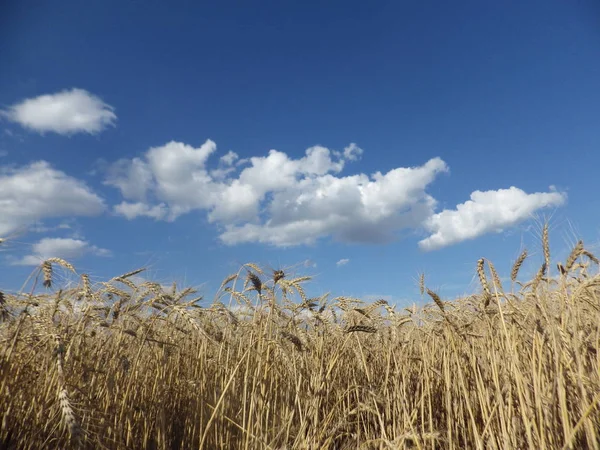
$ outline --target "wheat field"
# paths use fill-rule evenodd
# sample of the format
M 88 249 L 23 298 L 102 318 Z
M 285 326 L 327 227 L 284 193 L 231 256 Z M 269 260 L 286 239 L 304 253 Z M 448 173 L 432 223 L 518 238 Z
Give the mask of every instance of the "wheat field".
M 5 449 L 588 449 L 600 449 L 600 354 L 600 278 L 597 258 L 579 242 L 565 261 L 551 268 L 547 229 L 543 236 L 543 264 L 530 282 L 519 282 L 519 269 L 528 256 L 526 251 L 518 258 L 504 287 L 493 264 L 484 258 L 472 265 L 481 285 L 480 294 L 447 302 L 426 286 L 426 276 L 420 278 L 420 290 L 431 301 L 418 308 L 398 309 L 381 300 L 369 304 L 350 297 L 306 298 L 303 287 L 309 277 L 292 278 L 282 271 L 268 272 L 250 263 L 223 281 L 216 297 L 199 307 L 195 291 L 142 280 L 140 270 L 95 283 L 64 260 L 53 258 L 44 262 L 30 282 L 45 289 L 41 294 L 0 295 L 0 448 Z M 78 283 L 60 287 L 58 274 L 74 276 Z

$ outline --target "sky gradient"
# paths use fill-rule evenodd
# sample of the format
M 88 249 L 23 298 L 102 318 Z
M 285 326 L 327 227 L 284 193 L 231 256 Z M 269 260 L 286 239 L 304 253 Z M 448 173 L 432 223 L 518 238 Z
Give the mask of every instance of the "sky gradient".
M 259 6 L 233 2 L 147 1 L 34 2 L 9 0 L 0 9 L 0 236 L 7 239 L 0 254 L 0 286 L 6 290 L 18 289 L 43 258 L 60 255 L 97 281 L 146 265 L 149 278 L 199 287 L 209 300 L 224 277 L 248 262 L 315 278 L 308 286 L 309 295 L 348 295 L 370 299 L 384 298 L 401 305 L 420 300 L 415 279 L 424 271 L 428 285 L 446 298 L 471 291 L 478 257 L 490 258 L 504 276 L 524 246 L 531 252 L 530 274 L 541 261 L 539 235 L 542 220 L 549 219 L 554 258 L 561 259 L 581 237 L 592 250 L 598 246 L 600 206 L 594 182 L 600 159 L 600 6 L 596 1 L 459 2 L 261 2 Z

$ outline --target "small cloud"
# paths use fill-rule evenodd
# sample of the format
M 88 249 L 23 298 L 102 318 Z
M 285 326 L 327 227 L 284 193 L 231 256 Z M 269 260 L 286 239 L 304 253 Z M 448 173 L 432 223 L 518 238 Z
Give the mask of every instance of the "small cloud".
M 118 214 L 123 216 L 130 220 L 139 217 L 146 217 L 158 220 L 163 219 L 167 213 L 166 206 L 163 204 L 152 206 L 139 202 L 132 203 L 124 201 L 114 207 L 114 211 Z
M 445 210 L 430 217 L 425 223 L 425 228 L 433 234 L 419 242 L 420 248 L 426 251 L 438 249 L 492 232 L 501 232 L 504 228 L 516 225 L 530 217 L 533 213 L 542 208 L 562 206 L 566 201 L 566 194 L 557 192 L 527 194 L 522 190 L 515 187 L 507 189 L 484 191 L 474 191 L 471 195 L 471 200 L 458 205 L 455 210 Z
M 307 259 L 303 262 L 303 266 L 307 268 L 315 268 L 317 267 L 317 263 L 309 259 Z
M 49 258 L 56 257 L 65 259 L 69 261 L 73 260 L 88 254 L 96 256 L 106 257 L 111 256 L 111 251 L 91 245 L 87 241 L 78 239 L 66 238 L 44 238 L 32 245 L 32 254 L 24 256 L 23 258 L 13 263 L 13 265 L 38 265 Z
M 349 160 L 350 161 L 357 161 L 363 153 L 363 150 L 354 143 L 350 143 L 350 145 L 346 147 L 345 148 L 343 154 L 345 159 Z
M 220 162 L 228 166 L 233 165 L 234 162 L 239 158 L 238 154 L 230 150 L 228 153 L 220 158 Z
M 339 267 L 348 264 L 350 261 L 350 259 L 344 258 L 345 259 L 340 259 L 340 260 L 336 262 L 336 265 Z
M 56 93 L 43 95 L 33 98 L 26 99 L 19 103 L 12 105 L 6 110 L 0 112 L 7 119 L 17 123 L 27 129 L 41 133 L 52 132 L 63 135 L 69 135 L 79 132 L 85 132 L 89 134 L 96 134 L 115 123 L 117 117 L 113 111 L 113 107 L 105 103 L 100 98 L 82 89 L 75 88 Z

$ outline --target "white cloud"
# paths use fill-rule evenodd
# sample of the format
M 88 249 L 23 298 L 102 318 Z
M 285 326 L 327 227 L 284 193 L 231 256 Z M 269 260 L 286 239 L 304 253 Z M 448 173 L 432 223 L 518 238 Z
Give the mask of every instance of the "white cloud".
M 238 154 L 230 150 L 228 153 L 220 158 L 220 161 L 224 164 L 229 166 L 234 164 L 235 161 L 239 158 Z
M 221 241 L 228 245 L 253 242 L 279 246 L 309 245 L 328 237 L 340 242 L 381 243 L 393 241 L 402 231 L 424 229 L 432 234 L 418 244 L 424 249 L 431 250 L 513 225 L 541 207 L 562 204 L 563 194 L 555 192 L 528 195 L 515 188 L 484 193 L 474 192 L 471 201 L 457 207 L 456 211 L 443 211 L 436 214 L 437 201 L 426 191 L 438 175 L 449 170 L 445 162 L 439 158 L 434 158 L 417 167 L 395 168 L 385 173 L 341 175 L 347 164 L 360 158 L 364 151 L 353 143 L 340 152 L 320 146 L 309 147 L 302 157 L 295 159 L 280 151 L 270 150 L 267 155 L 241 159 L 231 151 L 216 160 L 217 169 L 208 168 L 209 159 L 218 149 L 213 141 L 208 140 L 198 148 L 178 142 L 170 142 L 163 146 L 151 148 L 142 157 L 118 161 L 109 168 L 105 183 L 119 189 L 126 201 L 114 207 L 115 212 L 129 219 L 141 216 L 170 221 L 191 211 L 204 211 L 209 221 L 219 227 Z
M 337 261 L 336 264 L 338 267 L 341 266 L 348 264 L 350 261 L 349 259 L 345 258 L 344 258 Z
M 45 218 L 72 216 L 94 216 L 102 213 L 105 208 L 104 201 L 82 182 L 69 176 L 62 172 L 51 167 L 47 161 L 40 161 L 18 168 L 0 168 L 0 236 L 5 235 L 22 227 Z
M 47 226 L 41 222 L 37 222 L 29 227 L 28 226 L 28 231 L 35 233 L 48 233 L 60 230 L 69 230 L 73 227 L 67 223 L 60 223 L 56 225 L 52 226 Z
M 105 183 L 120 189 L 124 198 L 135 202 L 118 204 L 114 211 L 130 219 L 139 216 L 144 216 L 174 221 L 179 215 L 195 210 L 207 211 L 209 221 L 222 226 L 221 241 L 230 245 L 245 242 L 259 242 L 282 246 L 314 243 L 317 239 L 329 236 L 345 242 L 383 242 L 391 240 L 399 230 L 416 227 L 433 214 L 436 201 L 424 191 L 439 173 L 447 171 L 447 165 L 437 157 L 419 167 L 394 169 L 384 174 L 378 172 L 370 176 L 361 174 L 343 177 L 339 175 L 347 162 L 358 159 L 363 151 L 355 144 L 351 144 L 342 152 L 333 152 L 323 146 L 314 146 L 307 149 L 303 157 L 296 159 L 276 150 L 270 150 L 266 156 L 249 158 L 247 167 L 239 168 L 229 167 L 227 172 L 217 172 L 207 169 L 208 158 L 216 151 L 216 144 L 208 139 L 199 149 L 176 141 L 152 149 L 140 158 L 118 161 L 109 170 Z M 233 163 L 235 159 L 230 152 L 220 159 L 221 163 Z
M 133 203 L 124 201 L 113 208 L 115 212 L 131 220 L 137 217 L 146 217 L 153 218 L 157 220 L 163 219 L 167 214 L 166 205 L 162 204 L 151 206 L 144 203 L 138 202 Z
M 344 156 L 347 160 L 354 161 L 358 160 L 364 151 L 355 144 L 356 143 L 352 143 L 344 149 Z
M 52 257 L 57 257 L 65 259 L 69 261 L 83 256 L 89 254 L 96 256 L 110 256 L 111 252 L 106 249 L 99 248 L 90 244 L 85 240 L 66 238 L 45 238 L 32 245 L 32 254 L 24 256 L 23 258 L 13 263 L 15 265 L 38 265 L 45 260 Z
M 144 201 L 146 197 L 147 192 L 152 181 L 152 173 L 147 164 L 138 158 L 131 160 L 121 159 L 111 165 L 108 171 L 105 184 L 119 188 L 123 196 L 128 199 Z
M 21 102 L 11 106 L 7 110 L 3 111 L 2 115 L 28 129 L 42 133 L 47 132 L 53 132 L 65 135 L 81 132 L 95 134 L 110 126 L 115 124 L 116 118 L 113 107 L 105 103 L 99 98 L 82 89 L 74 88 L 56 93 L 43 95 L 33 98 L 26 99 Z
M 104 184 L 119 188 L 124 198 L 130 200 L 147 203 L 146 198 L 150 193 L 161 203 L 168 205 L 166 220 L 174 220 L 179 216 L 195 209 L 208 209 L 218 201 L 218 186 L 205 167 L 206 160 L 216 149 L 216 144 L 208 139 L 203 145 L 198 148 L 172 141 L 161 147 L 153 147 L 141 158 L 135 158 L 131 160 L 121 160 L 108 169 L 108 176 Z M 140 215 L 148 216 L 147 212 L 153 208 L 149 205 L 146 209 L 138 208 Z M 129 219 L 135 218 L 133 209 L 129 208 Z M 121 206 L 117 213 L 124 212 Z
M 136 202 L 117 205 L 114 211 L 130 219 L 139 216 L 170 220 L 193 210 L 207 211 L 209 221 L 222 226 L 221 240 L 228 245 L 244 242 L 260 242 L 283 246 L 314 243 L 319 238 L 330 236 L 342 241 L 357 242 L 382 242 L 391 240 L 399 230 L 417 227 L 434 212 L 435 200 L 424 191 L 439 173 L 447 171 L 447 165 L 438 157 L 419 167 L 393 169 L 385 174 L 338 176 L 348 161 L 356 160 L 363 152 L 356 144 L 351 144 L 342 152 L 333 152 L 322 146 L 309 147 L 302 158 L 296 159 L 276 150 L 270 150 L 267 156 L 248 158 L 249 165 L 235 173 L 230 170 L 216 174 L 206 167 L 208 159 L 216 150 L 216 143 L 208 140 L 198 149 L 179 142 L 170 142 L 164 146 L 150 149 L 143 157 L 119 161 L 110 168 L 105 183 L 120 189 L 125 199 Z M 219 161 L 231 163 L 235 160 L 230 152 Z
M 433 213 L 436 202 L 425 190 L 438 174 L 447 170 L 445 163 L 438 157 L 419 167 L 394 169 L 385 174 L 376 173 L 370 177 L 364 174 L 342 177 L 338 177 L 328 174 L 289 181 L 272 194 L 272 200 L 264 207 L 268 217 L 262 222 L 239 225 L 227 224 L 221 238 L 225 243 L 258 242 L 282 246 L 289 246 L 301 244 L 312 244 L 319 238 L 330 236 L 339 241 L 371 243 L 392 241 L 400 230 L 417 227 Z M 264 173 L 263 178 L 268 178 L 268 173 Z
M 466 240 L 475 238 L 490 232 L 501 232 L 504 228 L 513 226 L 527 219 L 538 209 L 554 206 L 560 206 L 566 202 L 566 194 L 557 192 L 527 194 L 522 190 L 514 187 L 507 189 L 484 191 L 474 191 L 471 195 L 471 200 L 458 205 L 455 210 L 445 210 L 430 217 L 425 223 L 425 228 L 433 234 L 419 242 L 421 249 L 428 251 L 437 249 Z

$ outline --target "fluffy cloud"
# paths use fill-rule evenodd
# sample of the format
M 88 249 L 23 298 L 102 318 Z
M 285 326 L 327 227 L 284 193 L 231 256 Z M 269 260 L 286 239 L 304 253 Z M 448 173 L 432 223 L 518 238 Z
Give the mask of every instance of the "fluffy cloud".
M 336 264 L 338 267 L 341 266 L 348 264 L 350 260 L 346 258 L 343 258 L 336 262 Z
M 127 201 L 115 206 L 115 212 L 129 219 L 142 216 L 170 220 L 193 210 L 207 211 L 209 221 L 222 226 L 221 241 L 231 245 L 243 242 L 260 242 L 281 246 L 288 246 L 314 242 L 328 235 L 345 242 L 383 242 L 391 240 L 399 230 L 417 226 L 433 213 L 436 201 L 424 191 L 438 174 L 447 170 L 446 164 L 437 157 L 419 167 L 394 169 L 384 174 L 378 172 L 370 176 L 361 174 L 343 177 L 338 175 L 349 161 L 356 161 L 363 152 L 356 144 L 351 144 L 341 152 L 333 151 L 321 146 L 314 146 L 307 149 L 303 157 L 296 159 L 276 150 L 271 150 L 266 156 L 249 158 L 247 166 L 242 169 L 229 167 L 227 172 L 216 173 L 207 168 L 208 159 L 216 150 L 216 143 L 208 139 L 199 149 L 179 142 L 170 142 L 163 146 L 152 148 L 142 157 L 118 161 L 109 168 L 105 184 L 118 188 Z M 220 166 L 229 166 L 237 160 L 237 155 L 230 151 L 219 160 Z
M 209 221 L 219 227 L 221 241 L 228 245 L 253 242 L 282 246 L 313 244 L 319 239 L 328 237 L 340 242 L 381 243 L 392 241 L 404 230 L 426 229 L 431 235 L 418 243 L 422 249 L 432 250 L 516 224 L 540 208 L 562 204 L 566 198 L 558 192 L 527 194 L 516 188 L 485 192 L 473 192 L 471 201 L 458 205 L 456 210 L 446 210 L 436 214 L 436 200 L 427 193 L 427 188 L 439 174 L 449 171 L 446 163 L 439 158 L 434 158 L 417 167 L 395 168 L 385 173 L 341 175 L 347 164 L 360 158 L 363 152 L 356 144 L 350 144 L 342 152 L 315 145 L 309 148 L 302 157 L 295 159 L 280 151 L 270 150 L 267 155 L 241 159 L 231 151 L 217 159 L 217 169 L 210 169 L 207 164 L 217 148 L 213 141 L 209 140 L 197 148 L 178 142 L 170 142 L 163 146 L 152 148 L 141 157 L 118 161 L 109 168 L 105 183 L 119 189 L 126 200 L 114 208 L 115 212 L 129 219 L 141 217 L 172 221 L 181 215 L 197 209 L 206 212 Z
M 271 200 L 265 207 L 267 219 L 256 223 L 247 223 L 240 225 L 226 224 L 220 239 L 227 244 L 235 244 L 243 242 L 258 242 L 284 246 L 313 243 L 319 238 L 330 236 L 339 241 L 369 243 L 388 242 L 394 239 L 400 230 L 417 227 L 433 213 L 436 202 L 425 190 L 438 174 L 447 170 L 446 164 L 438 157 L 419 167 L 394 169 L 384 174 L 378 172 L 370 177 L 364 174 L 342 177 L 326 174 L 290 181 L 271 194 Z
M 471 194 L 471 200 L 458 205 L 455 210 L 445 210 L 430 217 L 425 223 L 425 228 L 432 233 L 429 237 L 420 241 L 419 246 L 424 250 L 434 250 L 466 240 L 475 238 L 490 232 L 499 232 L 508 227 L 513 226 L 529 218 L 533 212 L 542 208 L 562 205 L 566 200 L 566 195 L 558 192 L 538 193 L 528 194 L 514 186 L 507 189 L 484 191 L 476 191 Z
M 113 107 L 105 103 L 99 98 L 82 89 L 76 89 L 66 90 L 53 94 L 42 95 L 34 98 L 30 98 L 11 106 L 7 110 L 3 111 L 2 115 L 28 129 L 42 133 L 49 131 L 65 135 L 81 132 L 95 134 L 115 123 L 116 119 Z
M 146 194 L 152 181 L 152 173 L 148 165 L 137 157 L 132 160 L 120 160 L 111 165 L 105 184 L 113 186 L 118 188 L 126 199 L 142 201 L 146 199 Z
M 72 260 L 78 258 L 87 254 L 91 254 L 97 256 L 110 256 L 110 251 L 91 245 L 85 240 L 66 238 L 45 238 L 32 245 L 32 254 L 25 256 L 13 264 L 18 265 L 38 265 L 43 261 L 52 257 L 58 257 L 68 260 Z
M 0 237 L 41 219 L 68 216 L 93 216 L 102 213 L 105 208 L 104 201 L 82 182 L 65 174 L 51 167 L 49 163 L 44 161 L 38 161 L 26 166 L 18 168 L 0 168 Z
M 125 207 L 128 212 L 127 218 L 131 219 L 137 216 L 146 216 L 155 207 L 148 205 L 147 198 L 151 195 L 168 206 L 165 216 L 166 220 L 174 220 L 179 216 L 195 209 L 206 209 L 215 204 L 218 198 L 219 183 L 210 175 L 205 166 L 207 159 L 217 149 L 214 142 L 207 140 L 205 144 L 197 148 L 179 142 L 170 142 L 164 146 L 151 148 L 143 157 L 130 160 L 120 160 L 109 168 L 105 184 L 118 188 L 125 199 L 147 204 L 147 208 L 143 208 L 138 204 L 134 206 L 119 206 L 116 212 L 123 214 Z M 140 214 L 135 214 L 136 207 Z

